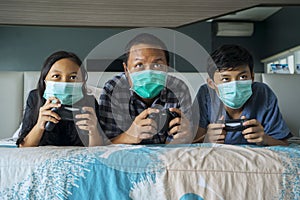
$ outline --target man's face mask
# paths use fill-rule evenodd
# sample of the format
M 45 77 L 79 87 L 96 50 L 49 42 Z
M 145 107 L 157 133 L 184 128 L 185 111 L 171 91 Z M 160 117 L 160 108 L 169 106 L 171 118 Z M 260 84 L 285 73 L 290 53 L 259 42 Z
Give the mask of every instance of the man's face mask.
M 141 97 L 146 99 L 149 98 L 153 98 L 157 96 L 165 86 L 166 82 L 167 73 L 163 71 L 153 70 L 144 70 L 139 72 L 129 73 L 132 83 L 132 89 L 135 93 Z
M 60 82 L 50 81 L 46 81 L 46 89 L 45 89 L 43 97 L 46 99 L 47 99 L 54 96 L 60 100 L 61 104 L 67 105 L 71 105 L 77 102 L 83 98 L 82 87 L 83 83 L 81 82 Z
M 224 104 L 229 107 L 233 109 L 237 109 L 242 107 L 249 98 L 251 97 L 252 93 L 252 89 L 251 84 L 252 86 L 252 80 L 245 80 L 241 81 L 232 81 L 230 82 L 217 85 L 219 93 L 219 97 Z

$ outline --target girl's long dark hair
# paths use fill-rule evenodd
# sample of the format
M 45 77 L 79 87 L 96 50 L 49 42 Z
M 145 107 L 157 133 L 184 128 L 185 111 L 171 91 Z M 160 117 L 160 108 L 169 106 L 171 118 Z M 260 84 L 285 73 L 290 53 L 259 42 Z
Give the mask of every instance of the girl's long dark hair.
M 86 71 L 79 57 L 75 54 L 71 52 L 61 51 L 57 51 L 49 56 L 45 61 L 41 70 L 41 71 L 37 86 L 38 96 L 38 104 L 35 111 L 36 115 L 34 116 L 38 117 L 39 108 L 44 104 L 45 100 L 44 101 L 43 96 L 45 89 L 46 85 L 45 84 L 45 79 L 53 64 L 59 60 L 64 59 L 68 59 L 72 61 L 78 65 L 82 74 L 83 80 L 83 85 L 82 89 L 84 96 L 87 92 L 86 83 L 88 76 Z

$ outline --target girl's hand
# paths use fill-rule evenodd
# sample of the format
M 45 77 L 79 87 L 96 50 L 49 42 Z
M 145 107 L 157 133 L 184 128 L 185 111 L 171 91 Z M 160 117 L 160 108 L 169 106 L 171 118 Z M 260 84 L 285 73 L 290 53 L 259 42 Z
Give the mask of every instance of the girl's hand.
M 56 107 L 57 108 L 61 106 L 59 99 L 58 99 L 55 97 L 50 97 L 45 103 L 39 110 L 39 114 L 36 126 L 40 129 L 43 130 L 45 129 L 45 123 L 49 121 L 54 123 L 58 123 L 61 118 L 58 114 L 52 111 L 51 110 L 51 109 Z M 55 103 L 52 102 L 56 101 L 55 102 Z
M 82 114 L 78 114 L 74 117 L 77 119 L 79 119 L 76 123 L 79 129 L 87 131 L 89 135 L 94 135 L 92 134 L 98 133 L 97 124 L 98 126 L 98 119 L 96 115 L 95 110 L 91 107 L 83 107 L 82 110 L 86 112 Z

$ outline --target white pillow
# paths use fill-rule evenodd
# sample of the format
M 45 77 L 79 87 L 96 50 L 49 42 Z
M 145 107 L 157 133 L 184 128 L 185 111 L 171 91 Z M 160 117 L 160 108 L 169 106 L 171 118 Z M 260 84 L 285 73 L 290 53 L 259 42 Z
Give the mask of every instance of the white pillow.
M 100 96 L 103 89 L 102 88 L 94 87 L 96 86 L 87 85 L 87 92 L 89 95 L 93 95 L 96 99 L 99 104 L 99 102 Z
M 22 122 L 21 122 L 18 128 L 14 133 L 12 137 L 13 139 L 17 139 L 19 137 L 19 133 L 21 129 L 22 125 Z

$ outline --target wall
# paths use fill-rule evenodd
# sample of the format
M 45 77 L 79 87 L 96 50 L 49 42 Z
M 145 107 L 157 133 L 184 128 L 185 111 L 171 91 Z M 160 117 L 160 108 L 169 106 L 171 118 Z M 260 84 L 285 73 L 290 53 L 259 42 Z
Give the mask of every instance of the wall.
M 264 72 L 264 68 L 263 63 L 260 62 L 262 59 L 296 46 L 300 44 L 300 26 L 298 20 L 300 17 L 300 6 L 286 6 L 279 11 L 268 18 L 262 22 L 256 22 L 254 25 L 254 34 L 250 37 L 216 37 L 214 34 L 212 37 L 212 49 L 215 49 L 219 46 L 223 44 L 239 44 L 245 47 L 252 53 L 254 58 L 255 72 Z
M 126 30 L 126 28 L 109 28 L 75 27 L 54 27 L 32 26 L 8 26 L 2 25 L 0 28 L 0 71 L 35 71 L 40 69 L 45 58 L 51 53 L 57 50 L 65 50 L 72 51 L 79 55 L 82 60 L 98 44 L 111 36 Z M 263 22 L 255 23 L 255 30 L 253 36 L 249 37 L 217 37 L 213 35 L 211 28 L 211 23 L 203 22 L 195 23 L 177 28 L 176 30 L 189 36 L 198 42 L 209 53 L 221 45 L 227 43 L 232 43 L 239 44 L 246 47 L 253 54 L 255 62 L 255 72 L 263 72 L 264 68 L 260 60 L 264 58 L 300 44 L 300 26 L 295 21 L 300 18 L 299 6 L 293 7 L 285 7 L 281 10 Z M 182 58 L 176 58 L 177 70 L 187 72 L 196 70 Z M 200 71 L 205 71 L 204 68 Z
M 188 48 L 187 48 L 190 54 L 199 57 L 199 62 L 205 63 L 204 64 L 200 64 L 196 66 L 190 64 L 188 61 L 181 57 L 177 56 L 175 59 L 176 68 L 179 72 L 181 68 L 181 70 L 187 72 L 206 72 L 206 66 L 205 64 L 207 59 L 206 54 L 209 54 L 211 51 L 211 23 L 203 22 L 197 22 L 199 23 L 195 23 L 177 28 L 176 30 L 180 32 L 185 34 L 196 41 L 203 48 L 205 52 L 201 51 L 200 52 L 192 47 Z
M 22 71 L 27 70 L 29 71 L 40 70 L 40 69 L 45 58 L 53 52 L 57 50 L 66 50 L 75 52 L 79 57 L 83 59 L 96 45 L 112 35 L 116 34 L 127 29 L 107 28 L 96 28 L 62 27 L 52 27 L 30 26 L 0 26 L 0 70 L 5 71 Z
M 23 26 L 8 26 L 2 25 L 0 28 L 0 71 L 25 71 L 23 70 L 31 71 L 40 70 L 44 59 L 53 52 L 59 50 L 65 50 L 74 52 L 82 59 L 84 59 L 90 51 L 100 43 L 109 37 L 129 29 L 123 28 L 101 28 L 67 27 Z M 209 25 L 201 23 L 196 23 L 195 25 L 191 25 L 180 28 L 177 30 L 183 33 L 202 43 L 204 47 L 210 50 L 210 32 L 204 30 L 207 30 Z M 181 70 L 188 70 L 185 66 Z
M 300 21 L 299 23 L 300 15 L 300 6 L 290 6 L 283 9 L 276 13 L 265 21 L 265 35 L 266 35 L 265 39 L 266 47 L 261 54 L 262 58 L 265 58 L 294 47 L 300 44 Z
M 215 49 L 224 44 L 236 44 L 240 45 L 244 47 L 253 55 L 254 63 L 254 71 L 257 72 L 264 72 L 264 67 L 262 63 L 260 61 L 260 57 L 262 50 L 263 52 L 262 44 L 264 44 L 264 27 L 263 29 L 264 24 L 262 23 L 255 23 L 254 28 L 254 32 L 252 36 L 246 37 L 222 37 L 216 36 L 214 33 L 212 36 L 212 48 Z
M 212 47 L 211 46 L 211 23 L 203 22 L 197 22 L 199 23 L 195 23 L 177 28 L 176 30 L 185 34 L 195 40 L 201 45 L 209 52 L 211 52 Z

